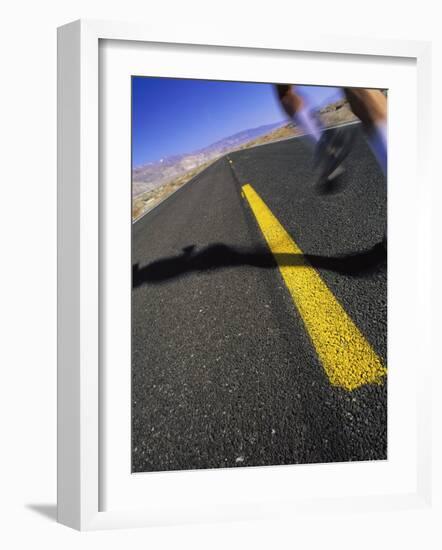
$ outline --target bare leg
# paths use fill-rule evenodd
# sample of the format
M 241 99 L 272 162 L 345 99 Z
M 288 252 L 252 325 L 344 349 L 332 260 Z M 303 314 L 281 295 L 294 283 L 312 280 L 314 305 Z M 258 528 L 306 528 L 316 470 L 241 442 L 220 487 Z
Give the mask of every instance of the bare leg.
M 343 88 L 351 108 L 354 113 L 362 122 L 367 132 L 370 132 L 376 124 L 385 123 L 387 122 L 387 100 L 383 93 L 379 90 L 356 88 Z
M 280 84 L 276 86 L 277 93 L 281 104 L 284 110 L 289 117 L 293 118 L 298 111 L 305 105 L 300 95 L 296 93 L 294 89 L 291 85 L 285 84 Z
M 365 130 L 369 144 L 385 175 L 387 170 L 387 99 L 380 90 L 357 88 L 345 88 L 344 90 L 348 101 L 353 112 L 361 121 Z
M 322 131 L 317 119 L 313 117 L 308 107 L 301 96 L 296 92 L 295 87 L 287 84 L 276 85 L 277 94 L 281 105 L 287 115 L 292 119 L 301 127 L 305 134 L 309 136 L 310 140 L 315 144 L 319 141 Z

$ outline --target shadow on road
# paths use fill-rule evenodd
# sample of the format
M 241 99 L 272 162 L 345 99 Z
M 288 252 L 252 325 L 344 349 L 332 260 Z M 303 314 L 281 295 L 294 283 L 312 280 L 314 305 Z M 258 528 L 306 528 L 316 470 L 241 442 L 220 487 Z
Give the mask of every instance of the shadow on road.
M 178 255 L 161 259 L 140 268 L 138 263 L 132 266 L 132 280 L 133 288 L 146 284 L 157 284 L 186 274 L 190 272 L 203 272 L 223 268 L 248 265 L 261 268 L 275 268 L 277 264 L 287 266 L 300 267 L 308 265 L 318 268 L 326 269 L 357 277 L 362 277 L 375 270 L 380 265 L 386 262 L 386 250 L 382 242 L 369 249 L 358 253 L 333 257 L 305 254 L 273 254 L 265 248 L 257 248 L 248 250 L 229 246 L 221 243 L 217 243 L 204 248 L 200 252 L 195 252 L 195 244 L 184 248 L 182 253 Z

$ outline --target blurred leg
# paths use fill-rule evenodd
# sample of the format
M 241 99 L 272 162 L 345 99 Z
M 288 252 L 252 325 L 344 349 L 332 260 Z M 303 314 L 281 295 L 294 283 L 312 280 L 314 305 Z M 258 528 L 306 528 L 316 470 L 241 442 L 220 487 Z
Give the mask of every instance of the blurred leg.
M 383 93 L 379 90 L 356 88 L 344 88 L 345 94 L 354 114 L 360 118 L 365 130 L 369 144 L 385 175 L 387 171 L 387 99 Z
M 278 97 L 283 108 L 287 115 L 292 119 L 298 110 L 299 111 L 304 105 L 302 98 L 297 94 L 292 86 L 287 84 L 277 84 L 276 87 Z
M 287 115 L 295 121 L 297 125 L 301 127 L 305 134 L 309 136 L 311 140 L 315 143 L 320 139 L 322 130 L 316 118 L 311 113 L 301 96 L 296 92 L 295 87 L 287 84 L 279 85 L 275 85 L 280 103 Z
M 387 119 L 387 99 L 383 93 L 379 90 L 359 88 L 345 88 L 344 90 L 348 101 L 354 113 L 362 122 L 368 132 L 375 125 L 381 123 L 386 123 Z

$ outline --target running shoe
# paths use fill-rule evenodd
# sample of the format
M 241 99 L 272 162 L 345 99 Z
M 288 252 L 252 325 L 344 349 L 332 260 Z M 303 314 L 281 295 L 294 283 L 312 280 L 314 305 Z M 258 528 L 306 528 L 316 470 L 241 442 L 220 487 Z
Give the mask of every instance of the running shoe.
M 329 130 L 324 131 L 315 149 L 314 162 L 314 167 L 318 174 L 319 181 L 332 181 L 344 172 L 343 162 L 350 152 L 354 138 L 354 130 L 347 128 L 334 128 Z

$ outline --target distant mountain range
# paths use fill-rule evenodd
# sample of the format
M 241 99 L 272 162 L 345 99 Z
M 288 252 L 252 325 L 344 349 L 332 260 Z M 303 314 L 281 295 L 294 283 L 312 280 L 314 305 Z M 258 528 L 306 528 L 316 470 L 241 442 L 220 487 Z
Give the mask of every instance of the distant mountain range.
M 172 180 L 201 165 L 214 160 L 240 147 L 246 143 L 275 130 L 287 124 L 287 120 L 276 123 L 262 126 L 242 131 L 218 141 L 206 147 L 191 153 L 170 156 L 155 162 L 145 164 L 134 168 L 132 174 L 133 189 L 133 198 L 152 190 Z

